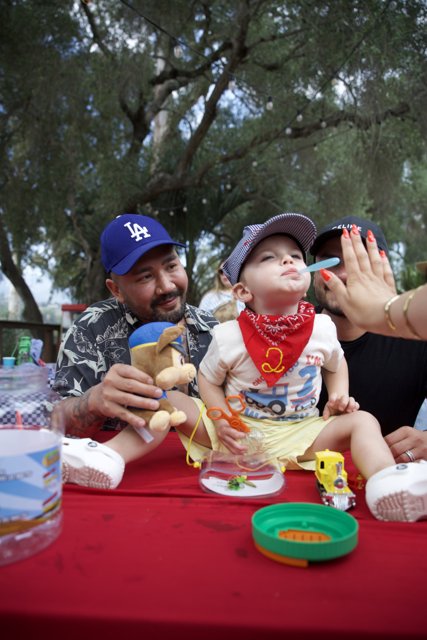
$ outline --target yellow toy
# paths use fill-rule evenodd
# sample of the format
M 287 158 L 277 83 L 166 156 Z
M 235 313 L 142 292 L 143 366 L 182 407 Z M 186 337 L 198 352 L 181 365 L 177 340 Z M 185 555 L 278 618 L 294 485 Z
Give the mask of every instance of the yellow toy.
M 316 460 L 315 474 L 322 501 L 325 505 L 334 507 L 342 511 L 347 510 L 355 506 L 356 502 L 355 494 L 348 488 L 347 473 L 344 468 L 344 458 L 341 453 L 325 450 L 315 454 Z
M 196 375 L 196 368 L 191 364 L 185 362 L 181 336 L 185 327 L 166 322 L 154 322 L 145 324 L 132 333 L 129 339 L 132 364 L 152 377 L 155 384 L 165 391 L 171 389 L 177 385 L 190 382 Z M 160 406 L 159 410 L 155 411 L 132 408 L 133 412 L 145 420 L 150 429 L 160 431 L 183 423 L 187 418 L 185 412 L 174 409 L 165 392 L 159 400 Z

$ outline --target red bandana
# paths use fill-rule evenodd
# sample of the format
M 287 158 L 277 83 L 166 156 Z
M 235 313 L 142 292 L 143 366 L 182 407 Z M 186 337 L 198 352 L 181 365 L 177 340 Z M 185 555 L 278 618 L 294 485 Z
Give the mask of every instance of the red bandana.
M 296 314 L 286 316 L 258 315 L 246 308 L 238 315 L 238 321 L 246 348 L 255 365 L 262 375 L 269 387 L 273 386 L 298 359 L 306 345 L 312 333 L 315 314 L 314 305 L 300 300 Z

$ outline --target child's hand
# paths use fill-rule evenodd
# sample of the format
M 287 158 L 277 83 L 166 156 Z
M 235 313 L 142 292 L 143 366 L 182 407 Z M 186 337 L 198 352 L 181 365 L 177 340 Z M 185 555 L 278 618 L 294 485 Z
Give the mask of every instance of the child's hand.
M 245 442 L 246 438 L 246 434 L 232 427 L 225 420 L 217 421 L 217 432 L 218 438 L 222 444 L 234 454 L 241 454 L 247 452 L 247 445 Z
M 323 417 L 325 420 L 334 415 L 338 415 L 346 413 L 350 413 L 359 410 L 360 406 L 358 402 L 356 402 L 354 398 L 347 395 L 346 394 L 339 396 L 336 394 L 331 394 L 324 408 Z

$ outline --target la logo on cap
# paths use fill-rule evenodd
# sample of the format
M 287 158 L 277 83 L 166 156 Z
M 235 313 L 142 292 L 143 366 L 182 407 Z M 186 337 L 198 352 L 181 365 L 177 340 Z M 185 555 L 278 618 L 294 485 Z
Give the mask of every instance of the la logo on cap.
M 152 237 L 148 230 L 146 226 L 142 227 L 137 223 L 126 222 L 123 227 L 127 227 L 130 232 L 131 238 L 136 240 L 137 242 L 144 238 L 144 239 Z

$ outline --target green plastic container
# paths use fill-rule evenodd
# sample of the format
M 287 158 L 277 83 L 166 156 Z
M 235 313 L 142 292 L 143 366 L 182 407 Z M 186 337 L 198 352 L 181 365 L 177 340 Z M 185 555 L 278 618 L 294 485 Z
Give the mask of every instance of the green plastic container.
M 268 557 L 279 562 L 304 566 L 313 561 L 324 561 L 334 559 L 349 553 L 356 547 L 358 540 L 358 523 L 352 515 L 328 506 L 308 503 L 281 503 L 262 508 L 255 512 L 252 518 L 252 532 L 255 545 L 259 551 Z

